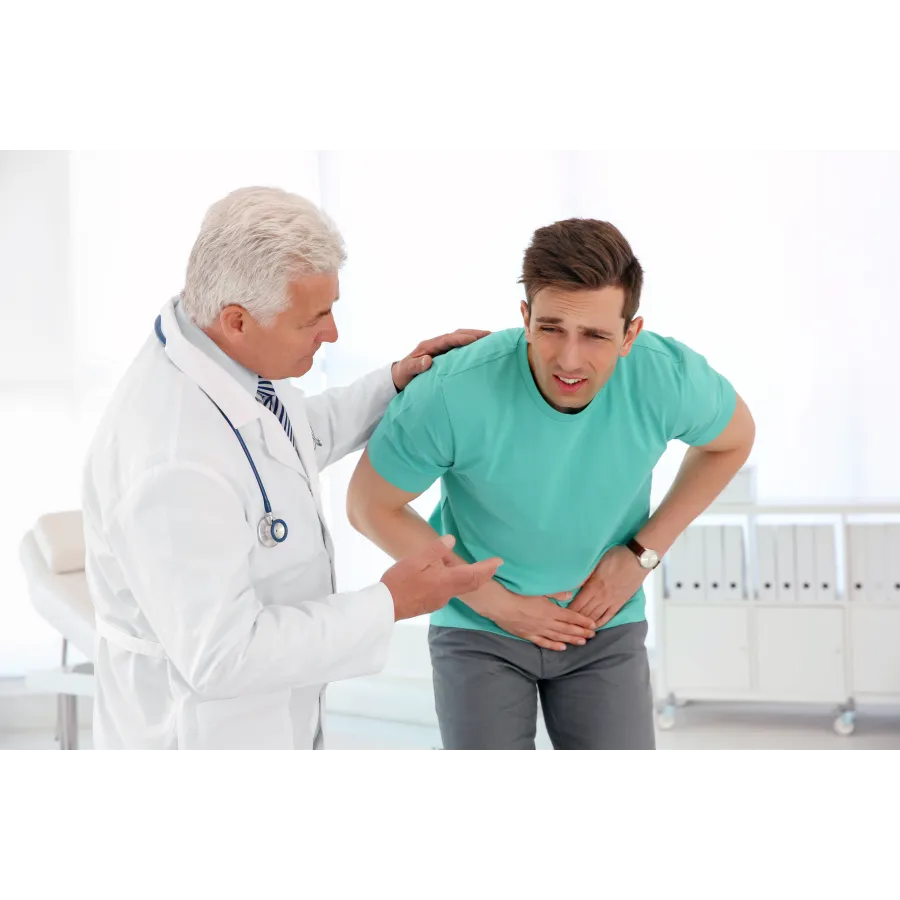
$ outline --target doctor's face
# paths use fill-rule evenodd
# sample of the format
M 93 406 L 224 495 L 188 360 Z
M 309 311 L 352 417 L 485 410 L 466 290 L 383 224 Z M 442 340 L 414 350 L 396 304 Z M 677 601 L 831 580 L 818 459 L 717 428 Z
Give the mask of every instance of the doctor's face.
M 312 368 L 314 356 L 323 343 L 333 343 L 339 338 L 332 310 L 339 293 L 339 282 L 337 273 L 301 276 L 289 285 L 290 304 L 269 324 L 264 325 L 254 320 L 243 310 L 239 339 L 233 355 L 243 365 L 261 377 L 271 380 L 302 377 Z

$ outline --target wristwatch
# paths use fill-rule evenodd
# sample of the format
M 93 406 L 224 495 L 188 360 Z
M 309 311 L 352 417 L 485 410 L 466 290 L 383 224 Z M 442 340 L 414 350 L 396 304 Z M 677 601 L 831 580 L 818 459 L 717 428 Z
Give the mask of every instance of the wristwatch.
M 658 566 L 660 561 L 657 552 L 651 549 L 646 549 L 633 538 L 626 543 L 626 547 L 634 553 L 642 567 L 646 569 L 651 570 Z

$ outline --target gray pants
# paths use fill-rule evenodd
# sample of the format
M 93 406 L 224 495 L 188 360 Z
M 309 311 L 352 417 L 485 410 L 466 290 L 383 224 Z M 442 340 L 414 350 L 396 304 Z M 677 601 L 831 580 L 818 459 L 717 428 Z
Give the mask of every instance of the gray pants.
M 431 626 L 429 632 L 436 707 L 444 749 L 535 749 L 538 694 L 549 736 L 555 749 L 655 749 L 652 697 L 646 648 L 647 622 L 639 622 L 603 629 L 583 646 L 568 646 L 565 651 L 545 650 L 532 643 L 477 630 Z

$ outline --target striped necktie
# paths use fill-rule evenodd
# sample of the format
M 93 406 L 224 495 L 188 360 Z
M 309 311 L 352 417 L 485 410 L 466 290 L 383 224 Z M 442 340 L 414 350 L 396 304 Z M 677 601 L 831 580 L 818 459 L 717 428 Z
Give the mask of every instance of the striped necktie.
M 260 378 L 257 387 L 256 399 L 274 414 L 284 429 L 293 446 L 294 443 L 292 427 L 286 410 L 282 403 L 277 396 L 271 381 Z

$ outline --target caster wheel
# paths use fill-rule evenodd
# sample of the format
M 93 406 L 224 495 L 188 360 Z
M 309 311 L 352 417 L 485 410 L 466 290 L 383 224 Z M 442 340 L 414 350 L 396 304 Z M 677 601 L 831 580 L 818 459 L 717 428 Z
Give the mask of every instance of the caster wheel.
M 662 730 L 669 730 L 674 727 L 675 721 L 675 707 L 672 705 L 668 705 L 658 712 L 656 720 L 658 728 Z
M 841 736 L 849 736 L 855 731 L 855 716 L 853 712 L 847 711 L 838 716 L 835 720 L 833 724 L 834 731 Z

